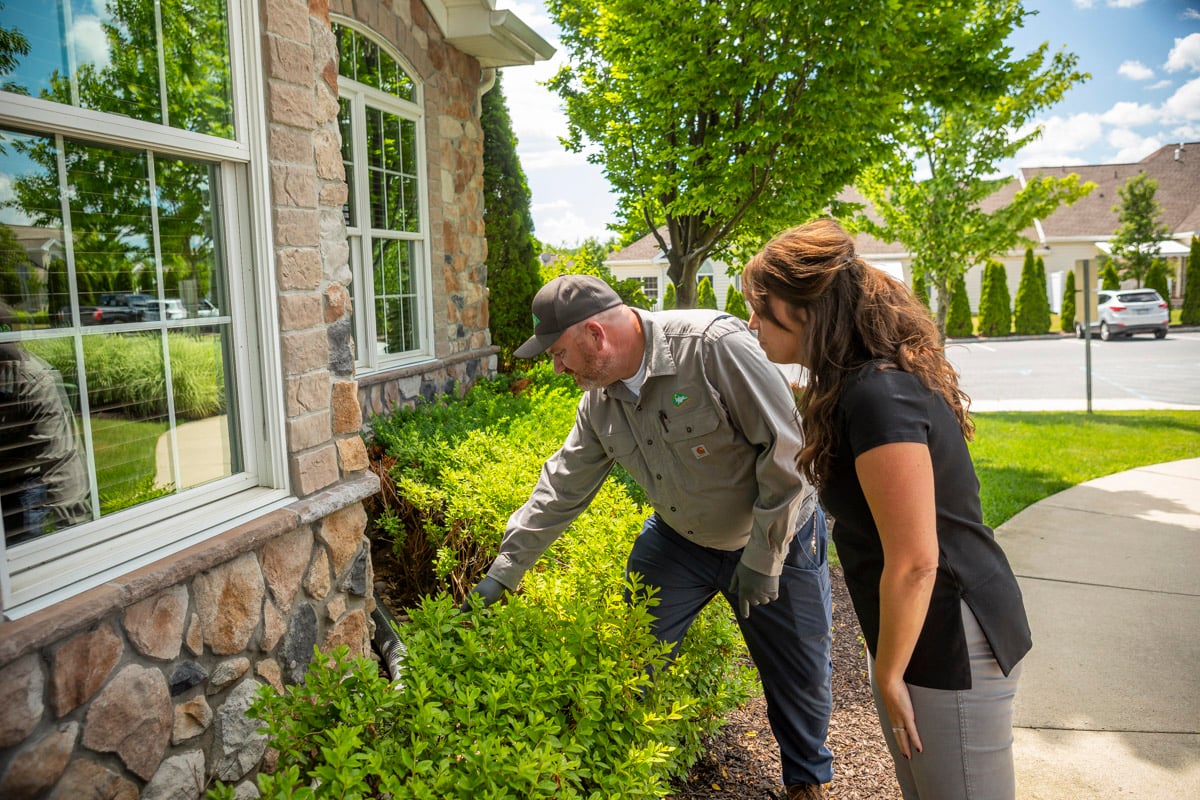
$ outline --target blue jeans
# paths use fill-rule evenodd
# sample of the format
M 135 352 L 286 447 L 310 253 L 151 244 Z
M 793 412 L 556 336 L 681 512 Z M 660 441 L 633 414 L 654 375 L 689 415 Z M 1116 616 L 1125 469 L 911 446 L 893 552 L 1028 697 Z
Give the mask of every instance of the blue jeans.
M 747 619 L 737 617 L 737 598 L 727 591 L 742 551 L 725 551 L 698 546 L 671 528 L 656 514 L 649 517 L 629 556 L 625 573 L 640 573 L 645 585 L 658 588 L 659 604 L 651 609 L 655 636 L 678 647 L 696 616 L 718 592 L 724 596 L 734 613 L 762 681 L 770 725 L 780 749 L 784 784 L 825 784 L 832 778 L 832 756 L 825 744 L 832 707 L 831 672 L 831 600 L 829 571 L 826 559 L 827 531 L 824 513 L 819 509 L 796 533 L 784 563 L 778 599 L 765 605 L 753 606 Z

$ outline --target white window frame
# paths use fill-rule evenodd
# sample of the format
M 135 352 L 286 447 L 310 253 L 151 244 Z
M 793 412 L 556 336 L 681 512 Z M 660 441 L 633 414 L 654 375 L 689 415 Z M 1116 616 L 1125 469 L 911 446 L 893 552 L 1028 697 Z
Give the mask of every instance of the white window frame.
M 8 547 L 0 540 L 0 599 L 5 619 L 19 618 L 213 537 L 290 502 L 284 432 L 283 390 L 275 303 L 259 300 L 275 297 L 266 120 L 256 4 L 247 0 L 229 0 L 229 35 L 236 139 L 230 140 L 13 94 L 0 93 L 0 123 L 42 135 L 58 135 L 101 145 L 132 147 L 217 164 L 218 188 L 213 202 L 219 205 L 232 326 L 234 363 L 228 366 L 235 375 L 243 472 L 84 523 L 47 537 Z
M 361 374 L 432 360 L 435 356 L 432 259 L 429 214 L 429 189 L 423 85 L 411 63 L 388 42 L 357 21 L 336 15 L 330 15 L 333 22 L 369 40 L 404 70 L 412 82 L 414 99 L 409 101 L 340 75 L 338 81 L 340 99 L 350 101 L 352 126 L 357 135 L 351 144 L 355 172 L 349 202 L 355 203 L 355 225 L 347 224 L 352 277 L 351 292 L 355 313 L 356 369 Z M 370 186 L 367 171 L 366 112 L 368 106 L 415 122 L 418 199 L 421 228 L 419 232 L 392 231 L 391 239 L 417 242 L 416 285 L 419 318 L 416 323 L 420 345 L 417 349 L 397 354 L 381 354 L 376 344 L 375 296 L 372 269 L 372 250 L 375 239 L 372 235 L 370 207 Z

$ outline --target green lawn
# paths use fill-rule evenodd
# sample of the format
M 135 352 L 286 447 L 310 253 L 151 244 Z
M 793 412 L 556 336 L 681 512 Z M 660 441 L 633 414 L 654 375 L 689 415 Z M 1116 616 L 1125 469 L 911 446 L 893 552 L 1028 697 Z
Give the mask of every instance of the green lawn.
M 136 422 L 121 418 L 109 418 L 95 417 L 91 423 L 92 438 L 96 456 L 97 476 L 102 514 L 111 513 L 161 495 L 165 491 L 153 488 L 156 471 L 156 456 L 155 449 L 158 437 L 168 429 L 167 422 Z
M 1078 412 L 997 412 L 974 414 L 977 430 L 971 449 L 981 484 L 981 497 L 985 522 L 994 528 L 1037 501 L 1087 480 L 1150 464 L 1200 457 L 1200 411 L 1130 411 L 1094 413 Z

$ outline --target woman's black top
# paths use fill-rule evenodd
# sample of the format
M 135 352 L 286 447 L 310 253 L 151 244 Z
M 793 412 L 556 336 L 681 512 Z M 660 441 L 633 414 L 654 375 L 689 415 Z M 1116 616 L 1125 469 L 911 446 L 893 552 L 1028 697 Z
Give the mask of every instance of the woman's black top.
M 832 532 L 853 604 L 871 654 L 876 654 L 880 620 L 880 581 L 884 560 L 882 544 L 855 470 L 856 457 L 880 445 L 898 442 L 922 442 L 929 447 L 934 475 L 939 562 L 928 613 L 904 678 L 908 683 L 934 689 L 959 690 L 971 688 L 970 667 L 961 616 L 960 598 L 972 609 L 1003 672 L 1007 675 L 1031 647 L 1030 631 L 1017 580 L 991 529 L 983 523 L 979 495 L 979 483 L 958 420 L 942 396 L 927 389 L 916 376 L 874 361 L 849 378 L 836 412 L 836 444 L 830 472 L 823 480 L 820 496 L 825 509 L 835 518 Z M 898 473 L 893 479 L 903 481 L 905 476 Z

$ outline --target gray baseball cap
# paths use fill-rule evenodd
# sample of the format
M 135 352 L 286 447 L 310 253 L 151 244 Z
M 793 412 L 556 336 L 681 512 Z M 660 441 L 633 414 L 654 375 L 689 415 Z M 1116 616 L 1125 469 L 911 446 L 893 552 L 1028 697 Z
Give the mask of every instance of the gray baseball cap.
M 534 335 L 513 352 L 516 358 L 531 359 L 541 354 L 554 344 L 566 329 L 601 312 L 624 303 L 619 296 L 603 279 L 588 275 L 567 274 L 555 278 L 542 287 L 536 294 L 532 304 L 534 324 Z

